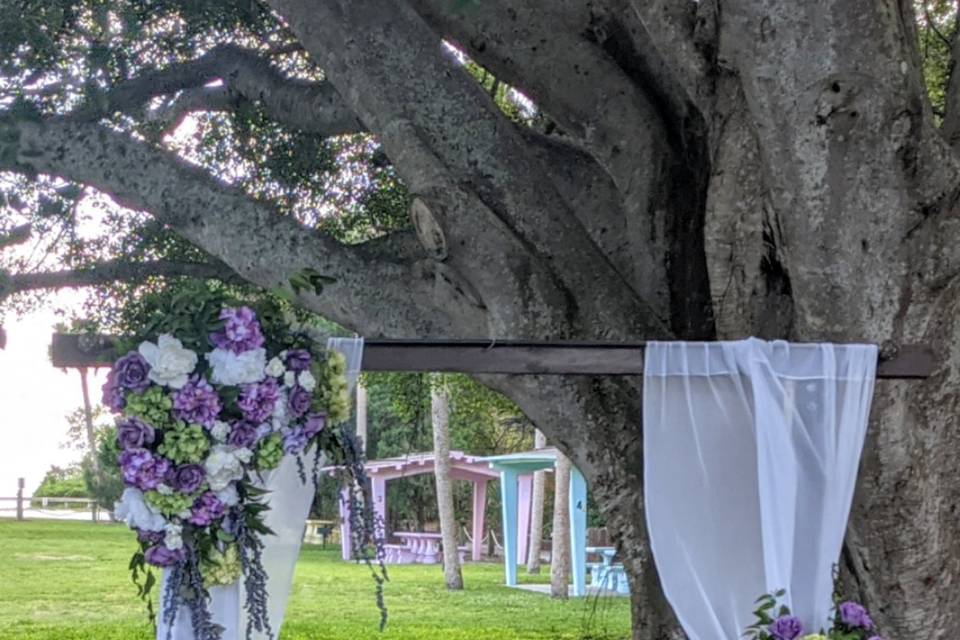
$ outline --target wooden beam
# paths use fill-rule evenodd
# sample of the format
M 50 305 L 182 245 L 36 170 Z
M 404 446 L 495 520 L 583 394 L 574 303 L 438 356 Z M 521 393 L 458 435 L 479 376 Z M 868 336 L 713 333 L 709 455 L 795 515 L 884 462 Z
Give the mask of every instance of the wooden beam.
M 363 367 L 365 371 L 452 372 L 472 373 L 586 375 L 642 375 L 644 342 L 613 343 L 603 342 L 543 341 L 510 340 L 506 341 L 439 339 L 369 339 L 364 342 Z M 51 353 L 54 365 L 67 368 L 108 366 L 116 357 L 113 338 L 105 336 L 54 334 Z M 928 347 L 920 345 L 901 346 L 895 353 L 880 358 L 877 374 L 879 378 L 902 379 L 926 378 L 932 374 L 937 364 L 936 354 Z

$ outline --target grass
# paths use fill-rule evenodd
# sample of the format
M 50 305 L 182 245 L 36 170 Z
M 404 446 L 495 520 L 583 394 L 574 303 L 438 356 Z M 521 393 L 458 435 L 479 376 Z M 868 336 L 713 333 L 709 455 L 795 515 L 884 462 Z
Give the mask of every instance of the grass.
M 501 564 L 469 564 L 464 567 L 465 591 L 448 593 L 443 587 L 442 574 L 437 566 L 391 566 L 386 595 L 390 616 L 385 632 L 377 632 L 378 615 L 373 594 L 373 582 L 366 567 L 340 561 L 338 550 L 307 546 L 301 554 L 281 640 L 356 640 L 370 637 L 385 640 L 472 639 L 495 640 L 611 640 L 629 637 L 629 602 L 625 599 L 572 599 L 565 602 L 504 587 Z M 146 640 L 153 638 L 125 568 L 133 546 L 132 534 L 122 526 L 74 522 L 17 522 L 0 520 L 0 640 Z M 545 582 L 548 576 L 521 576 L 521 580 Z

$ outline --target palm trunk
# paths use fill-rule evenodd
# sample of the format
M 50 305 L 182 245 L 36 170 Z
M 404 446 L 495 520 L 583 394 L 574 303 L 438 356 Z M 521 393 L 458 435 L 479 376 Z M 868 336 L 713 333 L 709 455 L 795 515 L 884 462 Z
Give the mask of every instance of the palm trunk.
M 532 497 L 532 506 L 530 520 L 530 531 L 529 550 L 527 564 L 527 573 L 532 574 L 539 574 L 541 567 L 541 552 L 543 532 L 544 505 L 545 499 L 545 472 L 539 471 L 534 474 Z M 546 446 L 546 438 L 542 432 L 536 430 L 534 448 L 539 449 Z
M 570 569 L 570 536 L 569 487 L 572 463 L 568 457 L 558 451 L 555 469 L 555 493 L 552 538 L 551 571 L 551 595 L 555 598 L 567 599 L 568 595 L 568 577 Z
M 435 465 L 436 489 L 443 549 L 444 577 L 447 590 L 463 590 L 463 580 L 459 560 L 456 534 L 457 530 L 454 509 L 450 466 L 449 423 L 449 400 L 446 387 L 439 376 L 432 385 L 431 396 Z

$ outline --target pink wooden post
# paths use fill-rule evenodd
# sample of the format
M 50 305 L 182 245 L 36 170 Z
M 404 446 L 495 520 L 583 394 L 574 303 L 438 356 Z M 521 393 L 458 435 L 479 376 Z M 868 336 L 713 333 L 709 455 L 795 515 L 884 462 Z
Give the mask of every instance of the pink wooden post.
M 518 557 L 520 565 L 527 563 L 527 553 L 529 540 L 530 520 L 532 501 L 532 488 L 533 474 L 529 474 L 519 475 L 518 508 Z
M 343 560 L 347 561 L 351 559 L 352 546 L 350 520 L 350 490 L 348 486 L 343 486 L 340 491 L 339 509 L 342 557 Z
M 472 549 L 472 560 L 476 562 L 481 561 L 482 545 L 482 541 L 484 529 L 485 511 L 486 504 L 487 480 L 474 480 L 473 485 Z

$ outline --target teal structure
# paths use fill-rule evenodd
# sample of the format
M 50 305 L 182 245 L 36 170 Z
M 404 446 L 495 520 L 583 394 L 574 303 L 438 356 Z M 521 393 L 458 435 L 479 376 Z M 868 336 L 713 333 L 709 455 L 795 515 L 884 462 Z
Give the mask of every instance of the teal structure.
M 532 496 L 526 490 L 521 498 L 520 484 L 536 471 L 554 469 L 558 451 L 552 447 L 525 452 L 483 458 L 489 463 L 491 468 L 500 472 L 502 504 L 503 542 L 506 586 L 517 586 L 517 565 L 527 561 L 518 554 L 518 540 L 522 549 L 527 549 L 526 540 L 520 539 L 528 534 L 528 527 L 519 525 L 528 521 Z M 587 486 L 584 475 L 574 466 L 571 472 L 569 493 L 570 509 L 571 570 L 574 596 L 586 596 L 586 526 Z

